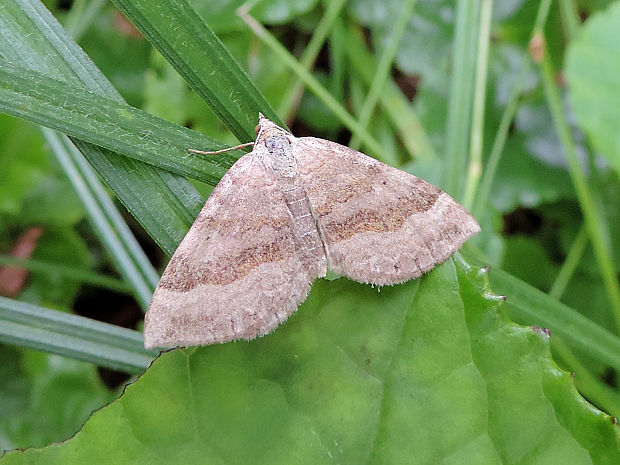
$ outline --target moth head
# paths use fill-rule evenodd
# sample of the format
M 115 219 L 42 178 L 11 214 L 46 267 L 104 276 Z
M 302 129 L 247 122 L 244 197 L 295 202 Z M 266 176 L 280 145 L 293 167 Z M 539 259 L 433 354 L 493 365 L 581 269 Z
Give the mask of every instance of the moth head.
M 256 129 L 257 136 L 256 141 L 262 141 L 272 136 L 277 135 L 281 135 L 290 136 L 292 135 L 267 118 L 261 113 L 259 113 L 259 120 Z

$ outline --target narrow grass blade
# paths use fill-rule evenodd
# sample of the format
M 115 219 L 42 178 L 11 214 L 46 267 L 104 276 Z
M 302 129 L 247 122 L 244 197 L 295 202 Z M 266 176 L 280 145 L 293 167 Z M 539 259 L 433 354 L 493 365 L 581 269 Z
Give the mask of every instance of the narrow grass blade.
M 438 161 L 438 157 L 419 119 L 404 95 L 392 80 L 388 80 L 379 94 L 379 102 L 390 121 L 397 130 L 399 136 L 410 155 L 418 161 L 425 164 L 431 164 Z M 345 49 L 348 60 L 356 75 L 364 81 L 367 85 L 371 85 L 373 75 L 372 71 L 376 66 L 374 57 L 367 49 L 358 31 L 352 28 L 348 28 L 346 38 L 347 45 Z
M 485 106 L 487 89 L 487 76 L 489 45 L 491 40 L 490 31 L 492 16 L 492 0 L 481 0 L 481 7 L 479 19 L 476 65 L 472 111 L 469 152 L 470 156 L 466 173 L 467 173 L 463 198 L 463 205 L 470 210 L 473 205 L 474 198 L 482 172 L 483 139 Z
M 122 12 L 177 70 L 187 82 L 208 104 L 240 141 L 247 142 L 254 140 L 258 114 L 260 111 L 275 122 L 283 124 L 264 97 L 260 93 L 239 64 L 186 0 L 151 0 L 147 2 L 131 0 L 112 0 Z
M 83 283 L 117 292 L 131 295 L 132 291 L 127 284 L 120 280 L 112 277 L 94 273 L 89 270 L 78 269 L 64 265 L 43 261 L 36 259 L 22 259 L 4 255 L 0 255 L 0 266 L 9 266 L 36 272 L 63 277 L 63 279 L 72 280 L 78 283 Z
M 366 131 L 362 128 L 351 114 L 323 87 L 319 81 L 304 68 L 276 38 L 246 11 L 242 9 L 239 13 L 241 17 L 257 36 L 262 41 L 274 52 L 285 65 L 295 72 L 304 83 L 343 124 L 355 134 L 357 134 L 366 145 L 369 150 L 369 153 L 379 160 L 383 160 L 383 150 L 380 144 Z
M 0 62 L 0 111 L 29 120 L 88 142 L 170 171 L 215 185 L 235 159 L 230 153 L 216 157 L 201 157 L 187 152 L 189 148 L 221 149 L 223 145 L 186 128 L 173 124 L 130 106 L 66 84 L 33 71 Z
M 98 147 L 74 139 L 74 142 L 121 201 L 163 249 L 170 253 L 174 250 L 189 227 L 204 202 L 202 198 L 188 182 L 180 177 Z M 2 14 L 0 18 L 0 56 L 16 65 L 44 74 L 48 77 L 68 82 L 73 88 L 87 89 L 99 95 L 122 102 L 121 97 L 88 57 L 66 33 L 58 22 L 38 0 L 5 0 L 2 4 Z M 152 213 L 159 212 L 159 216 Z
M 443 189 L 458 200 L 462 198 L 463 175 L 466 167 L 469 142 L 469 133 L 471 126 L 471 110 L 475 71 L 476 49 L 476 40 L 478 28 L 478 17 L 480 0 L 458 0 L 456 16 L 457 20 L 454 41 L 451 83 L 446 132 L 447 141 Z
M 80 156 L 78 151 L 68 138 L 48 129 L 43 129 L 44 136 L 64 170 L 85 207 L 88 216 L 95 232 L 104 245 L 117 269 L 124 278 L 131 286 L 135 297 L 144 310 L 147 307 L 157 281 L 157 274 L 150 264 L 133 236 L 115 208 L 109 201 L 105 192 L 94 173 L 90 173 L 90 180 L 86 180 L 83 174 L 85 170 L 93 169 L 85 163 L 80 168 L 75 161 L 75 156 Z M 155 282 L 147 280 L 147 276 L 155 278 Z
M 405 0 L 399 13 L 389 38 L 388 43 L 379 60 L 373 79 L 362 107 L 359 113 L 359 123 L 362 128 L 366 129 L 373 113 L 382 90 L 388 77 L 401 40 L 407 25 L 411 18 L 416 0 Z M 350 147 L 356 150 L 360 149 L 361 143 L 359 136 L 353 135 L 349 144 Z
M 142 335 L 138 332 L 74 315 L 0 297 L 0 341 L 58 354 L 135 374 L 142 373 L 149 365 L 157 353 L 146 351 L 143 347 Z

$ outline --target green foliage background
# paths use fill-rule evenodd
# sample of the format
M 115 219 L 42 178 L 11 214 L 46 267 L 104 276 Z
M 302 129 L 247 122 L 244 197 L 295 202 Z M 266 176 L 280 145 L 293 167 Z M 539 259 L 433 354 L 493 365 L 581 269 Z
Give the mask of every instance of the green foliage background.
M 36 224 L 46 230 L 29 263 L 30 279 L 17 300 L 0 299 L 0 371 L 0 448 L 41 447 L 69 438 L 94 411 L 122 393 L 105 387 L 93 364 L 140 375 L 155 354 L 143 351 L 139 334 L 72 315 L 71 310 L 92 286 L 129 295 L 144 309 L 157 275 L 126 228 L 128 221 L 139 236 L 145 230 L 165 252 L 172 253 L 215 183 L 241 153 L 205 158 L 187 156 L 186 148 L 215 148 L 251 140 L 258 110 L 301 131 L 351 145 L 441 186 L 471 209 L 484 229 L 462 252 L 469 262 L 491 266 L 491 292 L 485 276 L 458 257 L 417 282 L 378 291 L 342 280 L 317 283 L 308 301 L 288 324 L 261 341 L 167 353 L 115 403 L 95 414 L 78 436 L 61 445 L 5 456 L 4 462 L 164 461 L 244 464 L 260 455 L 266 463 L 323 463 L 337 455 L 341 463 L 618 463 L 617 431 L 610 418 L 586 404 L 550 358 L 546 334 L 504 321 L 502 311 L 521 324 L 550 328 L 555 362 L 575 375 L 576 387 L 598 408 L 616 417 L 620 412 L 616 372 L 620 368 L 618 254 L 620 248 L 618 112 L 618 2 L 369 1 L 265 0 L 251 8 L 254 29 L 236 13 L 242 1 L 176 0 L 59 3 L 9 0 L 0 12 L 0 110 L 12 116 L 0 115 L 0 259 L 9 264 L 8 252 L 20 233 Z M 106 200 L 111 193 L 138 220 L 139 226 Z M 532 52 L 532 38 L 546 44 L 541 59 Z M 110 441 L 134 454 L 108 455 Z M 70 135 L 71 140 L 37 128 L 35 122 Z M 130 29 L 117 8 L 135 23 L 143 36 Z M 89 161 L 108 187 L 101 185 L 84 159 Z M 167 408 L 152 409 L 165 395 Z M 54 24 L 46 6 L 66 29 Z M 507 295 L 503 307 L 494 294 Z M 226 453 L 211 437 L 230 447 Z

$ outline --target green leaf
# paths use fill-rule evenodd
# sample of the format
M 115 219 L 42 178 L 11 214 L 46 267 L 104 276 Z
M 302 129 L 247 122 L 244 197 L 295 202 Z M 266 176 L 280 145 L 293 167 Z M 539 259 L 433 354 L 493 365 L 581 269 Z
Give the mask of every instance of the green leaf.
M 609 162 L 616 172 L 620 174 L 620 138 L 618 138 L 618 128 L 620 124 L 620 115 L 617 110 L 620 106 L 620 81 L 616 78 L 620 73 L 617 44 L 620 43 L 620 31 L 618 27 L 620 20 L 620 3 L 616 2 L 609 8 L 590 17 L 575 40 L 571 42 L 567 52 L 565 70 L 569 86 L 569 95 L 576 118 L 582 128 L 588 135 L 593 145 Z
M 512 320 L 525 324 L 548 328 L 584 353 L 620 371 L 620 339 L 614 334 L 585 317 L 578 312 L 539 290 L 523 282 L 500 269 L 494 268 L 491 273 L 491 281 L 493 288 L 509 297 L 507 299 L 506 311 Z
M 497 307 L 500 300 L 490 295 L 485 274 L 458 261 L 449 261 L 421 279 L 401 285 L 376 289 L 343 279 L 318 282 L 303 307 L 273 334 L 255 341 L 165 352 L 138 381 L 127 387 L 122 398 L 94 414 L 81 431 L 66 442 L 43 449 L 8 453 L 2 464 L 41 463 L 187 463 L 268 464 L 287 463 L 395 464 L 438 463 L 529 463 L 542 464 L 617 463 L 620 458 L 615 428 L 610 418 L 585 403 L 577 393 L 568 374 L 557 369 L 550 359 L 547 334 L 535 328 L 519 327 L 507 321 Z

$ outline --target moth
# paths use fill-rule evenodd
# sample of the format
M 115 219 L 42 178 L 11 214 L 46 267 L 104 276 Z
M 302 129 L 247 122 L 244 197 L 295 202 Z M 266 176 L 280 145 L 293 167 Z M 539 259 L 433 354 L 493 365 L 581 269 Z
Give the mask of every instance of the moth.
M 334 142 L 311 137 L 297 138 L 260 114 L 254 149 L 239 159 L 216 186 L 196 220 L 171 259 L 155 291 L 145 318 L 144 343 L 146 348 L 203 345 L 257 337 L 270 332 L 289 317 L 306 298 L 314 280 L 325 276 L 328 269 L 358 282 L 379 285 L 391 285 L 415 278 L 447 259 L 470 237 L 481 229 L 467 210 L 444 192 L 423 180 Z

